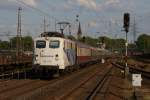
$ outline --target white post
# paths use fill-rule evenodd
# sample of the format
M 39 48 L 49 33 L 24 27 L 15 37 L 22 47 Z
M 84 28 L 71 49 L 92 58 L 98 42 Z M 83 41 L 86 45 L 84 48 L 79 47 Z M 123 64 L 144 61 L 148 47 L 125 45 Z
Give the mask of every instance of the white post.
M 126 33 L 126 37 L 125 50 L 126 50 L 125 57 L 125 78 L 127 78 L 129 74 L 129 69 L 127 61 L 128 57 L 128 45 L 127 32 Z

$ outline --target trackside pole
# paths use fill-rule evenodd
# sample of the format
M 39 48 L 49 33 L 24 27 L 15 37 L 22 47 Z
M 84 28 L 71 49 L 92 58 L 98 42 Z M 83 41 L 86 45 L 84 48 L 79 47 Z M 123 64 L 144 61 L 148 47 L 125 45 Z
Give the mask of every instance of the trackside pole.
M 126 33 L 126 41 L 125 45 L 126 49 L 124 50 L 126 50 L 125 57 L 125 78 L 127 78 L 129 74 L 129 69 L 127 61 L 128 57 L 128 45 L 127 32 Z

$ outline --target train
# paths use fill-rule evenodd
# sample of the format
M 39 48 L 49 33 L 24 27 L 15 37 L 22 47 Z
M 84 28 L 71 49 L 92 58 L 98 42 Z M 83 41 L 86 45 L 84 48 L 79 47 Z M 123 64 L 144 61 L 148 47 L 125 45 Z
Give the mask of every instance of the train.
M 16 52 L 17 51 L 9 50 L 0 50 L 0 66 L 3 66 L 16 65 L 14 66 L 19 65 L 28 65 L 28 64 L 32 65 L 32 54 L 26 54 L 26 52 L 19 53 L 18 56 Z
M 38 70 L 42 71 L 45 70 L 50 71 L 55 70 L 58 75 L 59 73 L 59 71 L 65 70 L 65 69 L 77 67 L 77 66 L 82 65 L 93 62 L 100 61 L 105 54 L 104 49 L 93 47 L 88 45 L 84 43 L 79 42 L 75 40 L 73 40 L 66 38 L 61 34 L 57 32 L 47 32 L 42 34 L 41 35 L 41 36 L 34 39 L 34 41 L 33 66 L 34 70 Z
M 24 68 L 22 67 L 28 68 L 26 67 L 31 67 L 32 63 L 32 58 L 33 60 L 32 55 L 33 54 L 27 54 L 24 52 L 18 55 L 17 55 L 15 50 L 0 50 L 0 73 L 2 73 L 14 70 Z

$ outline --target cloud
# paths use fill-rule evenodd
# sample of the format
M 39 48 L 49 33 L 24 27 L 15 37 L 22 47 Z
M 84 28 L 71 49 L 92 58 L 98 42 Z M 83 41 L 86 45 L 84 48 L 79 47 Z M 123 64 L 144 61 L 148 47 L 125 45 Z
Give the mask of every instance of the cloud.
M 120 0 L 108 0 L 103 4 L 108 5 L 115 5 L 120 3 Z
M 38 3 L 38 0 L 0 0 L 0 9 L 3 10 L 11 10 L 15 9 L 19 6 L 21 5 L 19 4 L 25 3 L 26 4 L 30 6 L 36 7 L 38 5 L 37 1 Z M 21 3 L 21 2 L 22 2 L 23 3 Z
M 36 7 L 37 5 L 37 0 L 23 0 L 25 1 L 21 1 L 28 5 Z
M 88 10 L 96 10 L 97 8 L 96 0 L 68 0 L 66 4 L 66 6 L 71 5 L 69 6 L 70 8 L 73 7 L 80 8 L 80 7 L 85 9 Z
M 120 9 L 122 5 L 121 5 L 123 1 L 124 0 L 100 0 L 102 1 L 94 0 L 68 0 L 64 7 L 67 7 L 67 9 L 76 8 L 74 9 L 81 8 L 88 11 L 97 11 L 95 12 L 99 11 L 97 12 L 102 11 L 104 11 L 108 9 L 113 10 L 118 10 L 116 9 L 120 10 Z
M 77 0 L 77 2 L 79 5 L 92 10 L 96 10 L 97 9 L 97 5 L 95 0 Z
M 98 11 L 102 11 L 103 9 L 103 11 L 109 9 L 111 10 L 116 9 L 114 10 L 119 9 L 120 9 L 121 0 L 107 0 L 99 4 L 98 5 Z

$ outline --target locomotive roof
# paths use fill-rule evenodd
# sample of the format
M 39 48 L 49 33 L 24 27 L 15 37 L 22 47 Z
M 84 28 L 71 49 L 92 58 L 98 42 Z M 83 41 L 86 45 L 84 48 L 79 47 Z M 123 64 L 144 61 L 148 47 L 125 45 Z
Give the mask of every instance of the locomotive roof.
M 43 32 L 45 33 L 41 33 L 41 37 L 60 37 L 64 38 L 64 35 L 58 32 Z
M 89 45 L 82 42 L 79 42 L 79 41 L 67 38 L 64 38 L 66 37 L 62 34 L 58 32 L 43 32 L 42 34 L 41 32 L 41 37 L 57 37 L 65 39 L 76 42 L 77 43 L 81 45 L 86 47 L 87 46 L 92 48 L 93 49 L 99 49 L 100 51 L 100 48 L 97 48 Z

